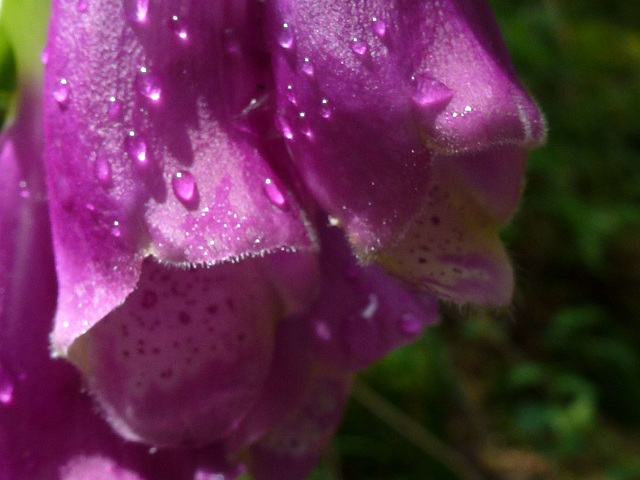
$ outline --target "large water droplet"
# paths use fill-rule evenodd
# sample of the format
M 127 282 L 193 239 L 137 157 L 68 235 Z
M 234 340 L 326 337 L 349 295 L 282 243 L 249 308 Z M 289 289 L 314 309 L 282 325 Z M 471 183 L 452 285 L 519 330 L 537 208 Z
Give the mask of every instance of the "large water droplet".
M 13 376 L 10 372 L 4 365 L 0 364 L 0 403 L 4 405 L 8 405 L 13 402 L 13 397 L 15 385 L 15 380 Z
M 282 27 L 278 40 L 280 46 L 286 49 L 292 49 L 294 42 L 294 36 L 292 26 L 285 22 Z
M 61 108 L 65 108 L 68 104 L 69 100 L 70 88 L 68 82 L 65 78 L 62 78 L 56 86 L 53 91 L 53 95 L 55 100 Z
M 103 187 L 107 187 L 111 185 L 112 179 L 112 171 L 110 163 L 104 156 L 98 156 L 95 162 L 94 167 L 94 173 L 98 181 Z
M 374 33 L 380 38 L 384 37 L 386 33 L 386 26 L 385 22 L 381 20 L 376 17 L 373 17 L 372 20 L 371 26 Z
M 111 235 L 117 238 L 121 237 L 122 233 L 122 232 L 119 221 L 117 221 L 117 220 L 113 222 L 112 227 L 110 231 Z
M 122 102 L 118 100 L 113 96 L 109 98 L 109 103 L 107 112 L 109 119 L 113 121 L 118 120 L 122 118 L 122 114 L 123 106 Z
M 78 0 L 78 2 L 76 6 L 76 10 L 81 13 L 86 11 L 88 7 L 88 0 Z
M 302 65 L 301 70 L 308 76 L 313 76 L 315 72 L 313 65 L 310 60 L 309 58 L 305 57 Z
M 194 177 L 189 171 L 179 171 L 172 177 L 172 189 L 177 199 L 184 203 L 188 203 L 194 200 L 196 193 L 196 182 Z
M 428 76 L 419 76 L 412 76 L 411 80 L 415 88 L 414 93 L 412 97 L 417 106 L 421 107 L 436 106 L 440 106 L 445 104 L 450 101 L 453 96 L 454 91 L 432 77 Z
M 271 178 L 266 178 L 264 185 L 264 189 L 267 196 L 272 203 L 277 206 L 282 207 L 286 202 L 285 198 L 280 190 L 276 184 Z
M 145 169 L 148 165 L 147 146 L 143 137 L 133 131 L 130 131 L 125 140 L 125 147 L 128 154 L 138 168 Z
M 421 332 L 422 326 L 420 319 L 416 314 L 412 313 L 404 313 L 399 320 L 399 328 L 401 333 L 412 336 Z
M 158 76 L 148 71 L 147 67 L 142 67 L 136 78 L 136 88 L 139 93 L 153 102 L 160 102 L 162 91 L 160 80 Z
M 353 52 L 359 56 L 363 56 L 367 53 L 368 49 L 368 46 L 366 42 L 359 40 L 355 38 L 351 41 L 350 47 Z
M 20 180 L 18 186 L 19 184 L 19 196 L 22 198 L 28 198 L 32 195 L 25 180 Z
M 124 9 L 125 17 L 132 21 L 139 23 L 145 23 L 147 19 L 148 15 L 149 0 L 125 0 Z
M 188 31 L 186 23 L 180 19 L 177 15 L 173 15 L 169 25 L 171 30 L 176 37 L 182 42 L 186 42 L 188 39 Z

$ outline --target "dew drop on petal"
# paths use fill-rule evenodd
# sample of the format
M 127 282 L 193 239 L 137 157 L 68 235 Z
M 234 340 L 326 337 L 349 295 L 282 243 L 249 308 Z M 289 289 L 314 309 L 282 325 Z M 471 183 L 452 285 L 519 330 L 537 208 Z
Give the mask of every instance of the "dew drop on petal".
M 277 206 L 282 207 L 286 202 L 285 198 L 280 190 L 276 184 L 271 178 L 267 178 L 264 183 L 264 189 L 267 196 L 272 203 Z
M 320 114 L 323 118 L 328 119 L 331 117 L 331 109 L 329 105 L 328 99 L 324 98 L 321 101 L 320 109 L 319 110 Z
M 155 74 L 151 73 L 144 67 L 142 67 L 136 78 L 136 88 L 139 93 L 153 102 L 158 102 L 161 98 L 162 91 L 160 79 Z
M 289 102 L 293 104 L 293 105 L 297 105 L 297 100 L 294 89 L 293 85 L 290 84 L 286 86 L 286 92 L 285 94 Z
M 310 138 L 314 136 L 313 135 L 309 121 L 305 112 L 300 112 L 298 118 L 298 125 L 301 133 L 303 133 L 306 137 Z
M 294 37 L 292 28 L 289 24 L 285 22 L 282 27 L 280 34 L 278 38 L 278 42 L 282 48 L 289 49 L 293 48 L 294 41 Z
M 386 24 L 381 20 L 376 17 L 373 17 L 372 20 L 372 24 L 371 24 L 373 32 L 380 38 L 384 37 L 386 33 Z
M 414 93 L 412 98 L 418 107 L 426 107 L 432 105 L 437 105 L 447 103 L 453 96 L 453 90 L 431 77 L 427 77 L 421 78 L 413 76 L 411 79 L 415 87 Z
M 86 11 L 88 7 L 88 0 L 78 0 L 78 2 L 76 6 L 76 10 L 81 13 Z
M 308 76 L 313 76 L 315 72 L 313 65 L 310 60 L 309 58 L 305 57 L 301 68 L 302 72 L 306 74 Z
M 194 177 L 189 171 L 179 171 L 172 177 L 172 189 L 177 199 L 184 203 L 193 201 L 196 191 L 196 182 Z
M 59 84 L 55 87 L 53 91 L 53 95 L 55 100 L 59 105 L 59 106 L 63 108 L 67 106 L 69 99 L 69 86 L 68 82 L 64 77 L 59 82 Z
M 108 118 L 113 121 L 118 120 L 122 118 L 122 114 L 123 106 L 122 102 L 118 100 L 113 96 L 109 98 L 108 110 L 107 110 Z
M 180 19 L 177 15 L 172 15 L 170 23 L 170 28 L 173 33 L 179 41 L 186 42 L 188 39 L 188 31 L 186 23 Z
M 125 140 L 125 147 L 129 156 L 134 162 L 136 166 L 142 169 L 146 168 L 148 164 L 147 147 L 146 143 L 143 137 L 133 131 L 130 131 Z
M 121 235 L 122 234 L 119 221 L 114 221 L 112 225 L 111 231 L 111 235 L 117 238 L 119 238 Z
M 4 405 L 8 405 L 12 403 L 13 399 L 13 395 L 15 386 L 15 381 L 13 376 L 8 370 L 5 366 L 0 363 L 0 403 Z
M 400 317 L 398 326 L 401 333 L 412 336 L 418 334 L 421 330 L 422 326 L 420 320 L 416 314 L 412 313 L 405 313 Z
M 368 49 L 368 46 L 366 42 L 358 40 L 357 38 L 354 38 L 351 43 L 350 46 L 351 50 L 357 55 L 359 56 L 363 56 L 367 53 Z
M 94 173 L 97 179 L 101 186 L 106 187 L 110 186 L 112 179 L 112 172 L 110 163 L 104 156 L 99 156 L 96 160 L 94 167 Z
M 279 124 L 280 130 L 283 135 L 286 139 L 291 140 L 293 139 L 293 132 L 287 120 L 282 117 L 280 117 L 278 122 Z

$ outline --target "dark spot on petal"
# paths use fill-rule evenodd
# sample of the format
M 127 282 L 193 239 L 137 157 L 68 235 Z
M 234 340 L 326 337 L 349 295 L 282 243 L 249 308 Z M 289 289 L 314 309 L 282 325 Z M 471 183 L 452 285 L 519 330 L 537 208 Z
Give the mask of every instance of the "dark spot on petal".
M 234 305 L 233 301 L 229 296 L 225 301 L 226 304 L 231 312 L 235 311 L 234 310 Z
M 218 305 L 216 304 L 212 304 L 208 306 L 206 310 L 210 315 L 214 315 L 217 313 L 218 309 Z
M 178 316 L 178 318 L 179 322 L 183 325 L 188 325 L 190 322 L 191 324 L 191 317 L 187 312 L 183 311 L 181 311 Z
M 427 259 L 423 257 L 420 257 L 418 260 L 418 261 L 420 264 L 424 264 L 427 263 Z
M 156 305 L 157 301 L 157 294 L 153 291 L 150 290 L 146 290 L 142 295 L 142 307 L 146 309 L 151 308 L 152 308 Z
M 433 225 L 439 225 L 441 220 L 439 216 L 434 215 L 434 216 L 431 217 L 430 220 Z

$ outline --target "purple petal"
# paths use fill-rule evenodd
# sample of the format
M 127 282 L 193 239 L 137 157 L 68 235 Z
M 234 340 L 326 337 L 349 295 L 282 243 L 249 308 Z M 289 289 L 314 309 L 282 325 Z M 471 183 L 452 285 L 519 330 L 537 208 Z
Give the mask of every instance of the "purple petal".
M 260 268 L 261 258 L 230 264 L 221 264 L 209 269 L 198 268 L 187 270 L 162 266 L 149 261 L 145 262 L 138 288 L 127 301 L 72 344 L 69 351 L 69 359 L 84 372 L 91 390 L 107 413 L 107 418 L 116 431 L 126 439 L 162 446 L 183 445 L 202 445 L 221 439 L 233 430 L 250 409 L 261 390 L 271 363 L 275 323 L 282 313 L 277 296 Z
M 308 341 L 309 355 L 316 361 L 338 371 L 360 369 L 379 359 L 397 347 L 415 340 L 426 325 L 433 324 L 438 318 L 437 303 L 430 296 L 424 295 L 421 301 L 386 274 L 376 265 L 360 267 L 353 256 L 342 231 L 336 228 L 330 227 L 322 231 L 322 252 L 321 256 L 322 280 L 320 293 L 310 311 L 305 314 L 305 319 L 297 319 L 298 336 Z
M 138 281 L 143 257 L 150 254 L 170 263 L 210 263 L 286 248 L 312 247 L 298 206 L 263 156 L 267 144 L 247 130 L 248 106 L 273 84 L 267 54 L 262 50 L 261 5 L 257 2 L 231 2 L 224 8 L 209 2 L 192 2 L 179 8 L 169 1 L 150 2 L 147 9 L 129 9 L 137 3 L 96 0 L 84 11 L 77 11 L 77 0 L 56 0 L 48 40 L 49 59 L 45 79 L 45 122 L 47 170 L 60 293 L 53 340 L 54 348 L 63 355 L 70 343 L 125 300 Z
M 297 413 L 274 428 L 254 446 L 250 448 L 249 468 L 256 480 L 303 480 L 316 464 L 338 426 L 342 417 L 352 377 L 348 375 L 333 377 L 322 374 L 316 374 L 307 393 L 303 406 Z
M 408 2 L 375 0 L 362 9 L 353 4 L 334 0 L 323 2 L 278 0 L 270 3 L 270 33 L 276 73 L 280 126 L 306 184 L 318 201 L 348 233 L 359 254 L 366 258 L 370 250 L 385 246 L 402 233 L 428 195 L 434 153 L 486 150 L 496 145 L 534 145 L 544 137 L 544 125 L 536 107 L 518 83 L 498 30 L 486 3 L 472 0 Z
M 226 476 L 217 478 L 235 478 L 238 469 L 222 460 L 220 448 L 213 446 L 206 450 L 180 451 L 159 451 L 153 455 L 144 447 L 124 442 L 96 413 L 93 403 L 81 390 L 79 374 L 68 362 L 51 359 L 49 355 L 49 337 L 57 291 L 42 169 L 40 119 L 36 100 L 26 95 L 18 122 L 0 138 L 0 228 L 0 246 L 0 333 L 0 478 L 8 480 L 50 479 L 55 480 L 186 480 L 214 478 L 205 476 L 206 472 L 217 471 Z
M 419 213 L 403 236 L 379 255 L 378 260 L 386 269 L 415 287 L 425 287 L 441 298 L 460 303 L 472 303 L 482 305 L 504 305 L 510 301 L 513 289 L 513 272 L 507 255 L 498 236 L 499 226 L 509 218 L 516 206 L 520 188 L 520 179 L 524 170 L 526 152 L 518 147 L 501 147 L 484 152 L 452 155 L 436 155 L 434 165 L 434 180 L 427 199 Z

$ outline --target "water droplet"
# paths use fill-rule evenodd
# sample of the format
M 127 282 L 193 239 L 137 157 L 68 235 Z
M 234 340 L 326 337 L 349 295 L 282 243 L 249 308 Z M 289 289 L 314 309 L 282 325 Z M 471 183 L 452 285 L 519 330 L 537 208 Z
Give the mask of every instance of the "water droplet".
M 109 119 L 113 121 L 118 120 L 122 118 L 122 114 L 123 106 L 122 102 L 118 100 L 113 96 L 109 98 L 109 103 L 107 112 Z
M 314 333 L 316 338 L 322 342 L 327 342 L 331 340 L 332 336 L 331 330 L 329 326 L 325 321 L 321 320 L 317 320 L 313 322 L 313 327 Z
M 143 169 L 148 166 L 147 146 L 143 137 L 137 134 L 133 131 L 130 131 L 125 140 L 125 145 L 127 153 L 139 168 Z
M 369 294 L 367 306 L 366 304 L 365 308 L 361 312 L 361 316 L 365 319 L 370 319 L 374 316 L 378 309 L 379 305 L 379 301 L 377 295 L 373 294 Z
M 321 116 L 326 119 L 330 118 L 332 113 L 331 114 L 331 109 L 329 105 L 328 99 L 324 98 L 321 101 L 321 103 L 319 111 Z
M 280 190 L 276 184 L 271 178 L 266 178 L 264 185 L 264 189 L 270 201 L 275 205 L 280 207 L 284 206 L 286 202 L 285 198 Z
M 351 43 L 350 46 L 351 50 L 356 54 L 360 56 L 364 56 L 367 52 L 368 50 L 368 46 L 366 42 L 358 40 L 357 38 L 354 38 Z
M 415 89 L 412 99 L 420 107 L 425 107 L 433 105 L 437 106 L 446 104 L 453 96 L 454 91 L 432 77 L 428 76 L 420 77 L 412 76 L 410 80 L 414 83 Z
M 4 405 L 8 405 L 12 403 L 13 399 L 13 395 L 15 386 L 15 381 L 12 374 L 8 371 L 9 370 L 0 363 L 0 403 Z
M 381 20 L 376 17 L 372 17 L 372 29 L 375 34 L 380 38 L 384 37 L 386 33 L 386 24 Z
M 78 2 L 76 6 L 76 10 L 81 13 L 86 11 L 88 7 L 88 1 L 86 0 L 78 0 Z
M 176 15 L 172 15 L 170 23 L 170 29 L 174 34 L 180 41 L 185 42 L 188 40 L 188 30 L 185 22 L 184 22 Z
M 282 117 L 280 117 L 279 120 L 280 131 L 286 139 L 291 140 L 293 139 L 293 132 L 288 122 Z
M 114 221 L 111 230 L 111 235 L 117 238 L 119 238 L 121 235 L 122 234 L 120 226 L 119 221 Z
M 22 198 L 29 198 L 31 194 L 30 190 L 28 188 L 27 182 L 24 180 L 20 180 L 18 186 L 19 184 L 19 196 Z
M 94 173 L 99 183 L 104 187 L 110 186 L 112 179 L 112 172 L 110 163 L 104 156 L 99 156 L 96 160 L 94 167 Z
M 305 57 L 302 65 L 301 70 L 308 76 L 313 76 L 315 71 L 313 65 L 310 60 L 309 58 Z
M 290 84 L 286 86 L 286 90 L 285 94 L 290 103 L 294 104 L 292 105 L 297 105 L 297 99 L 294 90 L 293 85 Z
M 65 108 L 68 104 L 69 98 L 69 86 L 68 81 L 64 78 L 62 78 L 59 83 L 54 89 L 53 94 L 54 98 L 61 108 Z
M 294 36 L 292 27 L 286 22 L 282 24 L 282 29 L 279 36 L 278 41 L 281 47 L 288 49 L 292 48 L 294 43 Z
M 306 137 L 311 138 L 313 135 L 309 121 L 305 112 L 300 112 L 298 118 L 298 125 L 300 130 Z
M 153 102 L 157 102 L 160 100 L 162 92 L 160 79 L 156 75 L 149 72 L 146 67 L 142 67 L 136 78 L 136 88 L 139 93 Z
M 401 316 L 399 323 L 399 328 L 401 333 L 412 336 L 421 332 L 422 326 L 420 319 L 416 314 L 412 313 L 406 313 Z
M 189 171 L 179 171 L 172 177 L 172 189 L 177 199 L 184 203 L 190 202 L 194 200 L 196 193 L 196 182 L 194 177 Z
M 147 19 L 148 13 L 149 0 L 126 0 L 126 3 L 124 4 L 125 16 L 130 20 L 139 23 L 145 23 Z

